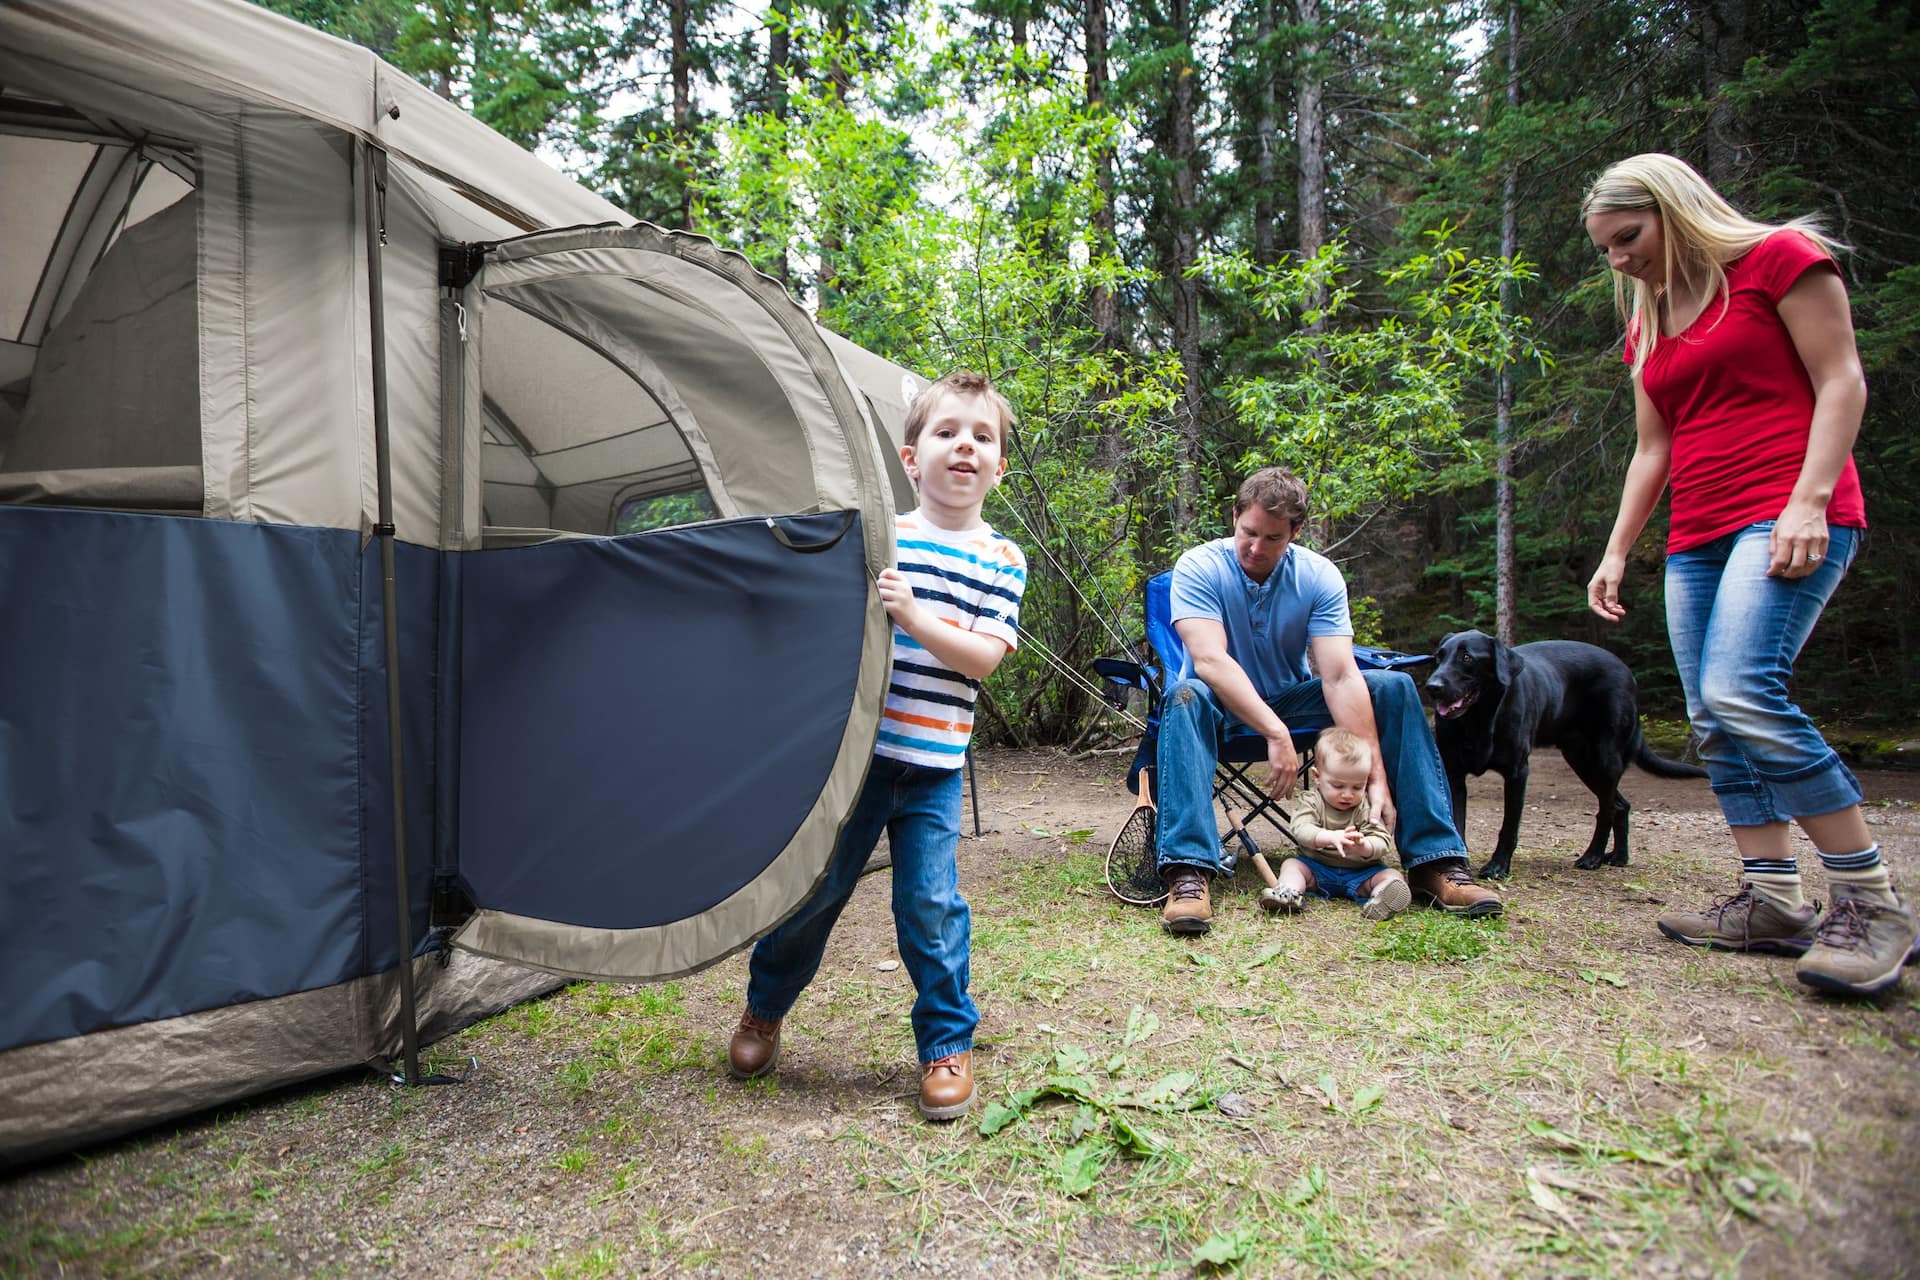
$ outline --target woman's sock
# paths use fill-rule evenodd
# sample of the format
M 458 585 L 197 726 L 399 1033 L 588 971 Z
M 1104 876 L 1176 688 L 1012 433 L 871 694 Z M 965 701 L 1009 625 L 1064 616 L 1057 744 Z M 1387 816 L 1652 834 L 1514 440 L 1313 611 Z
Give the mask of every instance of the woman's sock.
M 1756 895 L 1787 911 L 1796 911 L 1805 904 L 1800 873 L 1794 855 L 1782 858 L 1742 859 L 1743 878 L 1752 885 Z
M 1864 899 L 1888 906 L 1899 905 L 1876 843 L 1862 852 L 1843 854 L 1829 854 L 1823 851 L 1819 855 L 1835 898 L 1843 896 Z

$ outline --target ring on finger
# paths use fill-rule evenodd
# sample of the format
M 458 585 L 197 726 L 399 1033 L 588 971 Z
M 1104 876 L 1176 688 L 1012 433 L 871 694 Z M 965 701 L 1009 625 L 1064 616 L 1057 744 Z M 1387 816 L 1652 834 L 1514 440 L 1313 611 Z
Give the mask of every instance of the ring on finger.
M 1821 552 L 1809 552 L 1806 557 L 1809 562 L 1818 562 L 1823 558 Z

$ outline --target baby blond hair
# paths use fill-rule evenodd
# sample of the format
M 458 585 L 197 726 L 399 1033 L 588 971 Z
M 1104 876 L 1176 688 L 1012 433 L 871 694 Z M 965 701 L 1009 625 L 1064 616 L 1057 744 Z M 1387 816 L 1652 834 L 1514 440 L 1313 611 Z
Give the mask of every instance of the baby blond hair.
M 1316 758 L 1323 762 L 1334 760 L 1357 766 L 1371 768 L 1372 754 L 1370 746 L 1366 740 L 1346 729 L 1335 726 L 1322 730 L 1316 738 L 1315 749 Z

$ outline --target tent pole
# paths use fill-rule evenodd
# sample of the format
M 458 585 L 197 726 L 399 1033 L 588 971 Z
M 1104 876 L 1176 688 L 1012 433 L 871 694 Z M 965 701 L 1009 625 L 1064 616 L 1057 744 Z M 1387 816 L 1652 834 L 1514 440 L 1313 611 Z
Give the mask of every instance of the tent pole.
M 388 714 L 401 1006 L 405 1083 L 420 1084 L 415 992 L 410 929 L 411 911 L 405 828 L 405 801 L 396 579 L 385 338 L 382 257 L 386 179 L 386 155 L 370 143 L 363 142 L 371 368 L 377 483 L 377 523 L 374 531 L 380 545 Z
M 970 745 L 964 757 L 967 771 L 967 789 L 971 798 L 974 830 L 973 834 L 977 839 L 981 834 L 981 826 L 977 778 L 975 771 L 974 756 Z

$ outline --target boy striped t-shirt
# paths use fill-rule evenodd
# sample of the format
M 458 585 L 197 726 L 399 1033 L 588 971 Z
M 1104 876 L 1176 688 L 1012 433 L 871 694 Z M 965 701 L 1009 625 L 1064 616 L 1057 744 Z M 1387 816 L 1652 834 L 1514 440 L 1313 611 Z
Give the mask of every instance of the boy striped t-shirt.
M 1026 581 L 1026 561 L 1017 546 L 985 525 L 961 533 L 937 527 L 917 511 L 896 517 L 897 570 L 907 579 L 919 604 L 944 623 L 1001 639 L 1011 649 L 1016 647 L 1019 608 Z M 893 630 L 893 670 L 876 747 L 877 755 L 933 768 L 956 769 L 961 766 L 971 733 L 978 683 L 944 665 L 896 625 Z

